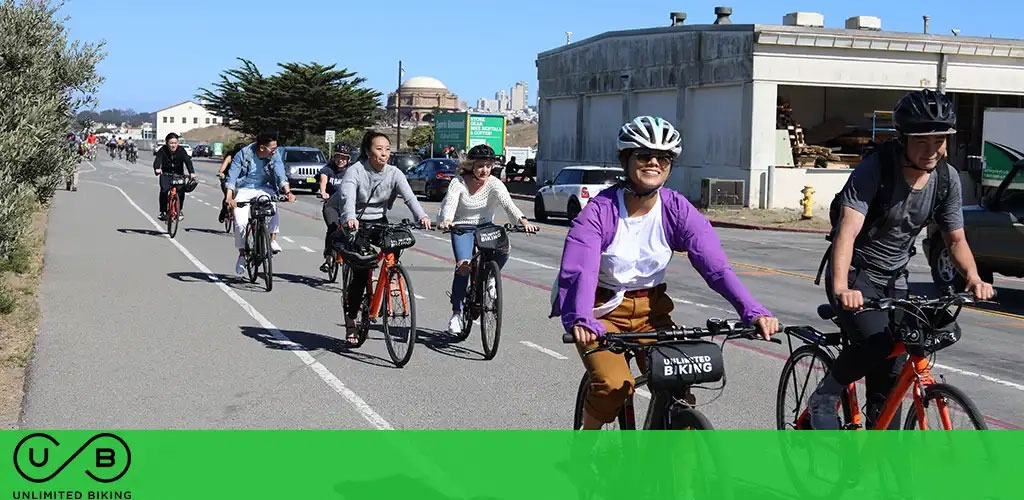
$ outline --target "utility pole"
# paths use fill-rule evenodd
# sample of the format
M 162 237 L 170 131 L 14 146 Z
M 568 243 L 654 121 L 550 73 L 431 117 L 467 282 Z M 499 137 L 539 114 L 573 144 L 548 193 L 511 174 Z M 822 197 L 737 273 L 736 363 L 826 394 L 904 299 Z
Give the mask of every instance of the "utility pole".
M 396 151 L 401 149 L 401 97 L 402 75 L 402 62 L 400 59 L 398 69 L 398 86 L 396 96 L 396 139 L 397 143 L 396 147 Z

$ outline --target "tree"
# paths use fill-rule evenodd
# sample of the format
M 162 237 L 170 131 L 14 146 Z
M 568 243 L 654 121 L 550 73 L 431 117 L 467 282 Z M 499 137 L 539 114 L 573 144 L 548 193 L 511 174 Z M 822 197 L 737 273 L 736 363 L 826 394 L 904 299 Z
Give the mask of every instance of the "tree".
M 414 128 L 409 139 L 407 141 L 408 146 L 417 150 L 432 143 L 434 134 L 434 127 L 430 125 L 422 125 Z
M 279 63 L 281 73 L 265 77 L 251 61 L 239 58 L 243 66 L 222 72 L 220 82 L 214 84 L 213 90 L 203 88 L 196 97 L 207 100 L 206 107 L 216 114 L 230 120 L 230 127 L 249 135 L 255 135 L 264 130 L 276 130 L 280 143 L 304 143 L 313 136 L 320 136 L 328 129 L 337 130 L 364 127 L 370 124 L 370 117 L 376 107 L 380 93 L 363 86 L 366 80 L 345 68 L 335 69 L 336 65 L 325 66 L 318 63 Z
M 76 110 L 95 104 L 94 94 L 103 80 L 96 72 L 96 65 L 103 57 L 102 44 L 84 44 L 77 41 L 69 42 L 67 29 L 57 18 L 58 7 L 45 0 L 1 0 L 0 5 L 0 96 L 4 97 L 0 110 L 0 268 L 20 243 L 21 236 L 36 209 L 51 198 L 57 185 L 77 163 L 77 152 L 68 147 L 64 136 L 73 129 Z

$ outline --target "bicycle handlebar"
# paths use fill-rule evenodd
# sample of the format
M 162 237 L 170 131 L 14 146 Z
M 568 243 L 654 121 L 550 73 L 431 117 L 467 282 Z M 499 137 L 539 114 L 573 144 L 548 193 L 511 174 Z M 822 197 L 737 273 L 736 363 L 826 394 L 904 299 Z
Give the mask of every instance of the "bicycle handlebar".
M 880 311 L 891 310 L 909 307 L 936 309 L 944 309 L 953 306 L 960 306 L 977 303 L 977 301 L 972 292 L 962 292 L 932 299 L 924 297 L 911 297 L 906 299 L 890 298 L 872 299 L 865 301 L 862 310 L 875 310 Z
M 255 203 L 260 204 L 258 203 L 282 202 L 287 201 L 287 195 L 278 195 L 270 196 L 265 194 L 257 197 L 251 200 L 247 201 L 242 201 L 236 202 L 236 207 L 242 208 L 248 205 Z
M 412 222 L 407 219 L 403 219 L 397 223 L 387 223 L 367 222 L 359 221 L 359 230 L 376 228 L 393 229 L 422 229 L 425 227 L 421 224 Z
M 438 230 L 445 234 L 452 233 L 463 233 L 467 231 L 475 230 L 481 226 L 479 226 L 468 224 L 458 224 L 443 229 L 436 226 L 434 230 Z M 523 233 L 532 234 L 536 232 L 527 230 L 523 225 L 513 225 L 509 223 L 506 223 L 500 226 L 507 232 L 514 233 Z M 488 227 L 485 224 L 483 227 Z
M 646 340 L 666 341 L 696 339 L 721 335 L 725 335 L 729 338 L 747 338 L 753 340 L 762 339 L 756 326 L 745 325 L 737 320 L 728 320 L 717 318 L 709 318 L 706 327 L 690 327 L 680 326 L 648 332 L 614 333 L 607 333 L 598 341 L 604 343 L 625 343 L 633 341 Z M 576 343 L 573 333 L 563 333 L 562 342 L 568 344 Z M 781 339 L 773 338 L 769 342 L 781 343 Z

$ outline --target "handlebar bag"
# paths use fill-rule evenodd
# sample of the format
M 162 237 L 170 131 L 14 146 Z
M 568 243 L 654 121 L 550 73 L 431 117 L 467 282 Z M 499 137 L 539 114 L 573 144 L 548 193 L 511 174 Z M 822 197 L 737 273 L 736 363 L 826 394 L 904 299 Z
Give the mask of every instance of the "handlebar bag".
M 675 394 L 683 393 L 688 386 L 721 381 L 725 372 L 723 355 L 720 346 L 712 342 L 700 340 L 689 340 L 657 344 L 648 348 L 647 359 L 650 375 L 648 384 L 653 391 Z
M 381 241 L 381 249 L 385 251 L 392 252 L 409 248 L 415 245 L 416 240 L 410 230 L 403 228 L 391 229 L 385 232 Z
M 507 234 L 503 227 L 494 225 L 496 226 L 486 226 L 478 227 L 475 232 L 475 239 L 476 245 L 480 250 L 499 251 L 508 251 L 510 247 Z

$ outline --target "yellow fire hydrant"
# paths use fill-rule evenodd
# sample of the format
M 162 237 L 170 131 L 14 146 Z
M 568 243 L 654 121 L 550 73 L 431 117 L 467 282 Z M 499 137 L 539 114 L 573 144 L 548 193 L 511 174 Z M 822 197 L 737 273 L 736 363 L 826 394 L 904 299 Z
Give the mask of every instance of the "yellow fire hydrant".
M 812 218 L 813 195 L 815 191 L 812 186 L 806 185 L 801 192 L 804 196 L 800 202 L 804 209 L 802 216 L 804 220 Z

